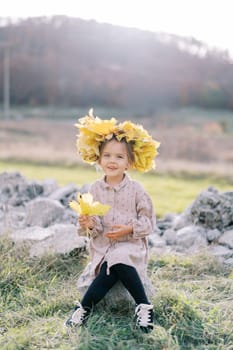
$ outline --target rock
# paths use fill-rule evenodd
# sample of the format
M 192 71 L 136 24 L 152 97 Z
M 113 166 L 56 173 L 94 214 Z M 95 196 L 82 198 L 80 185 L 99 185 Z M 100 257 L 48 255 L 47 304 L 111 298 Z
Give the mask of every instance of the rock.
M 187 208 L 182 214 L 177 216 L 174 220 L 173 224 L 171 228 L 175 229 L 173 230 L 178 230 L 183 228 L 192 224 L 191 215 L 190 215 L 191 213 L 190 208 Z
M 67 225 L 60 224 L 50 226 L 51 234 L 44 239 L 39 242 L 31 247 L 30 252 L 30 256 L 41 256 L 47 253 L 54 254 L 66 254 L 76 249 L 81 250 L 86 250 L 88 240 L 86 237 L 82 237 L 78 236 L 77 232 L 77 228 L 73 225 L 65 224 Z
M 43 186 L 35 181 L 26 181 L 26 179 L 17 172 L 8 174 L 7 172 L 0 174 L 0 203 L 6 203 L 11 206 L 19 206 L 35 198 L 43 193 Z
M 12 173 L 6 172 L 4 172 L 0 174 L 0 188 L 1 190 L 5 188 L 7 186 L 15 188 L 22 184 L 26 184 L 27 182 L 27 180 L 18 172 L 10 172 Z
M 19 186 L 24 185 L 26 184 L 26 180 L 20 173 L 16 172 L 10 173 L 4 172 L 0 174 L 0 205 L 7 203 L 8 205 L 8 202 L 17 191 L 19 187 Z
M 201 226 L 208 229 L 217 229 L 221 231 L 221 232 L 227 227 L 233 223 L 233 192 L 220 193 L 215 189 L 210 186 L 207 190 L 202 192 L 195 200 L 180 216 L 176 217 L 173 223 L 172 228 L 176 230 L 183 228 L 192 224 L 195 225 Z
M 228 258 L 230 259 L 224 259 L 223 263 L 226 265 L 233 266 L 233 258 Z
M 211 230 L 207 230 L 206 235 L 206 237 L 209 243 L 216 242 L 217 242 L 220 236 L 221 236 L 221 232 L 217 229 L 209 229 Z
M 224 257 L 226 259 L 233 257 L 233 250 L 223 246 L 219 245 L 212 245 L 214 246 L 210 246 L 208 250 L 212 255 L 218 258 L 222 258 L 223 261 Z
M 21 228 L 25 226 L 25 218 L 26 214 L 25 211 L 25 207 L 21 206 L 13 207 L 7 206 L 5 212 L 3 212 L 2 220 L 3 220 L 5 228 L 10 230 L 11 229 L 17 229 Z
M 69 202 L 68 198 L 74 193 L 74 194 L 78 192 L 78 187 L 74 184 L 70 184 L 66 186 L 61 188 L 56 189 L 54 192 L 49 195 L 49 198 L 55 200 L 60 201 L 63 205 L 68 206 L 68 202 Z
M 82 194 L 88 192 L 90 187 L 90 184 L 86 184 L 82 185 L 82 186 L 79 190 L 80 193 Z
M 158 219 L 157 222 L 157 226 L 160 234 L 171 227 L 173 225 L 175 218 L 176 220 L 177 215 L 173 213 L 168 213 L 164 215 L 163 219 Z
M 228 230 L 230 231 L 225 231 L 221 237 L 220 236 L 219 243 L 224 245 L 232 249 L 233 249 L 233 230 Z
M 49 195 L 49 198 L 54 199 L 60 201 L 62 205 L 63 205 L 67 208 L 69 208 L 69 202 L 72 200 L 77 199 L 77 194 L 78 192 L 83 193 L 88 192 L 89 186 L 91 186 L 86 184 L 79 188 L 74 184 L 70 184 L 66 186 L 65 187 L 56 189 L 54 192 Z
M 29 247 L 29 253 L 31 257 L 36 256 L 42 256 L 47 253 L 52 254 L 65 254 L 69 253 L 75 249 L 84 250 L 86 249 L 88 239 L 86 237 L 82 237 L 78 236 L 77 232 L 77 228 L 73 225 L 69 224 L 67 225 L 57 224 L 46 228 L 35 226 L 24 229 L 12 231 L 10 237 L 17 243 L 24 244 Z
M 10 237 L 16 242 L 26 242 L 26 241 L 35 243 L 35 242 L 43 240 L 53 234 L 53 230 L 50 228 L 45 228 L 37 226 L 32 226 L 34 227 L 29 227 L 21 229 L 11 231 Z
M 51 199 L 47 198 L 39 198 L 29 203 L 26 208 L 26 215 L 25 220 L 26 226 L 34 226 L 47 227 L 55 223 L 56 222 L 61 222 L 65 211 L 64 207 L 56 200 Z
M 194 202 L 191 207 L 191 217 L 193 224 L 204 226 L 202 227 L 213 229 L 217 228 L 221 231 L 225 230 L 229 225 L 233 223 L 233 192 L 220 193 L 216 190 L 210 187 L 207 191 L 203 191 L 197 198 Z
M 172 245 L 176 244 L 176 231 L 173 229 L 167 229 L 164 233 L 163 237 L 168 245 Z
M 81 244 L 88 244 L 87 239 L 82 237 L 80 242 L 76 233 L 77 214 L 69 208 L 69 201 L 76 198 L 77 192 L 83 193 L 89 191 L 89 184 L 85 184 L 79 189 L 74 183 L 60 188 L 55 180 L 45 180 L 41 182 L 29 181 L 18 172 L 9 173 L 5 172 L 0 175 L 0 234 L 10 235 L 14 241 L 27 243 L 30 247 L 30 254 L 41 254 L 49 252 L 66 253 Z M 188 254 L 202 250 L 208 250 L 217 258 L 228 265 L 232 264 L 233 254 L 233 191 L 221 193 L 210 186 L 208 189 L 200 193 L 190 206 L 181 214 L 168 213 L 161 219 L 157 220 L 157 226 L 153 234 L 149 236 L 149 246 L 151 254 Z
M 9 205 L 16 206 L 25 205 L 25 203 L 37 197 L 43 193 L 43 186 L 38 183 L 34 182 L 32 182 L 28 183 L 19 185 L 17 189 L 9 200 L 8 203 Z
M 45 197 L 49 197 L 50 194 L 54 192 L 59 188 L 56 180 L 52 179 L 47 179 L 42 182 L 41 183 L 42 187 L 43 185 L 43 196 Z
M 155 233 L 156 234 L 151 234 L 149 237 L 149 246 L 154 247 L 165 247 L 166 243 L 165 239 L 164 238 L 159 236 L 159 235 Z
M 176 236 L 176 246 L 178 251 L 182 251 L 186 249 L 188 249 L 194 251 L 207 246 L 207 241 L 205 237 L 205 231 L 202 227 L 194 226 L 196 225 L 191 225 L 186 227 L 185 227 L 177 231 Z

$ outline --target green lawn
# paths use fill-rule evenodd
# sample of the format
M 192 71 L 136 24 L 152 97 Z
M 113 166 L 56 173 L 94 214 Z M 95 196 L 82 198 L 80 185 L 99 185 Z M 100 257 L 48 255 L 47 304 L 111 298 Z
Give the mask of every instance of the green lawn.
M 80 298 L 76 289 L 76 281 L 79 273 L 86 264 L 86 257 L 81 254 L 65 256 L 49 256 L 42 258 L 29 259 L 27 253 L 0 236 L 1 267 L 0 272 L 0 350 L 146 350 L 233 350 L 233 301 L 232 297 L 233 285 L 233 276 L 231 271 L 221 266 L 209 256 L 183 257 L 151 257 L 149 267 L 149 273 L 156 292 L 151 301 L 154 305 L 155 319 L 154 330 L 149 334 L 144 334 L 136 328 L 134 318 L 134 307 L 115 305 L 103 308 L 97 307 L 87 322 L 86 326 L 72 331 L 67 331 L 63 326 L 64 321 L 70 315 L 74 301 Z
M 222 266 L 209 255 L 189 256 L 150 256 L 149 274 L 156 292 L 151 301 L 154 305 L 155 317 L 155 327 L 151 334 L 144 334 L 135 327 L 133 306 L 116 306 L 102 309 L 98 306 L 88 321 L 86 326 L 69 333 L 63 326 L 63 322 L 70 314 L 74 300 L 80 299 L 75 285 L 79 274 L 87 263 L 87 256 L 85 252 L 78 252 L 67 255 L 54 255 L 30 259 L 25 249 L 20 249 L 5 237 L 0 237 L 0 254 L 1 258 L 0 281 L 0 350 L 9 350 L 122 350 L 233 350 L 232 326 L 233 322 L 233 273 L 229 268 Z M 155 173 L 141 174 L 132 172 L 131 176 L 141 182 L 150 194 L 156 207 L 158 216 L 161 216 L 168 212 L 180 212 L 195 199 L 198 193 L 211 185 L 223 191 L 232 189 L 232 184 L 226 180 L 207 177 L 180 177 Z M 62 186 L 72 182 L 81 186 L 102 176 L 100 172 L 91 167 L 75 166 L 42 165 L 25 163 L 0 162 L 0 171 L 20 171 L 27 179 L 41 180 L 49 178 L 54 179 Z
M 178 213 L 183 211 L 196 197 L 200 192 L 206 189 L 210 186 L 214 186 L 220 191 L 225 191 L 232 190 L 232 184 L 229 180 L 220 178 L 191 176 L 186 177 L 149 172 L 151 173 L 142 174 L 137 172 L 133 172 L 129 174 L 137 180 L 142 183 L 152 198 L 158 218 L 169 212 L 173 212 Z M 18 171 L 28 179 L 43 180 L 48 178 L 52 179 L 56 179 L 59 185 L 63 186 L 69 183 L 74 183 L 81 186 L 84 184 L 89 183 L 101 177 L 102 173 L 93 167 L 79 165 L 70 167 L 65 165 L 43 165 L 30 163 L 0 162 L 0 172 L 7 171 Z

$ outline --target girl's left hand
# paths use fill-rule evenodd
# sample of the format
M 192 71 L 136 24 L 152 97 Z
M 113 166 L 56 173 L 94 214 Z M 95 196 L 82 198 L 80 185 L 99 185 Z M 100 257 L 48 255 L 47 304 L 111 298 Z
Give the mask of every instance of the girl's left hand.
M 131 225 L 112 225 L 113 231 L 105 233 L 105 236 L 113 240 L 117 240 L 119 238 L 123 236 L 133 232 L 133 229 Z

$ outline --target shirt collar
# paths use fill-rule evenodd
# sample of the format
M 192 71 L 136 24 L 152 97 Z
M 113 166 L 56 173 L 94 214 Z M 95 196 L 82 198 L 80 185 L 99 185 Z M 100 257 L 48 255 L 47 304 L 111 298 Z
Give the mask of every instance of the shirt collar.
M 103 189 L 115 189 L 113 190 L 118 191 L 122 188 L 125 187 L 128 182 L 130 181 L 130 177 L 126 174 L 125 173 L 123 180 L 118 184 L 114 186 L 109 185 L 105 180 L 105 175 L 101 180 L 101 185 Z

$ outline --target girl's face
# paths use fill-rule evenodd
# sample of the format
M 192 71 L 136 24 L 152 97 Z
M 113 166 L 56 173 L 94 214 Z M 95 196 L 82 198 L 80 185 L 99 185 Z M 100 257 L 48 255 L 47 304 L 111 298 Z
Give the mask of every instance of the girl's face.
M 106 181 L 112 181 L 116 183 L 120 182 L 123 178 L 125 170 L 129 168 L 130 164 L 129 163 L 127 151 L 126 146 L 124 143 L 119 142 L 115 140 L 111 140 L 106 144 L 101 152 L 100 159 L 99 163 L 106 176 Z

